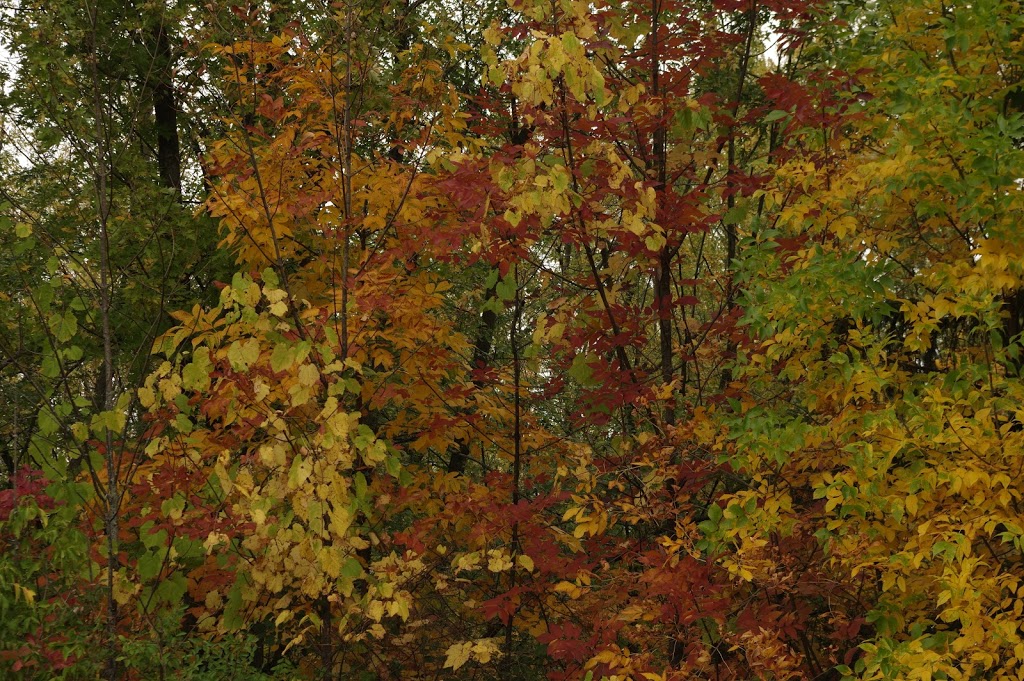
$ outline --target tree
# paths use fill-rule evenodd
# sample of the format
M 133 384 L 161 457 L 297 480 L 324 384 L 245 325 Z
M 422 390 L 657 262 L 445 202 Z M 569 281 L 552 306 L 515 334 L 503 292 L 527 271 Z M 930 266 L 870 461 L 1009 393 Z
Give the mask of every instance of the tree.
M 5 159 L 2 198 L 8 296 L 0 341 L 4 357 L 4 390 L 16 407 L 3 415 L 12 446 L 5 450 L 3 478 L 9 483 L 22 465 L 43 467 L 51 480 L 69 484 L 63 499 L 87 506 L 86 523 L 94 521 L 105 545 L 101 550 L 105 564 L 107 678 L 118 676 L 116 575 L 125 571 L 119 556 L 122 508 L 141 432 L 136 389 L 150 369 L 149 348 L 154 338 L 170 323 L 166 311 L 196 297 L 206 270 L 216 268 L 217 258 L 200 259 L 211 243 L 201 230 L 204 220 L 193 221 L 185 204 L 194 200 L 199 184 L 188 176 L 179 135 L 179 104 L 174 79 L 177 51 L 170 35 L 180 17 L 178 10 L 103 3 L 70 4 L 53 10 L 24 1 L 8 12 L 2 38 L 19 59 L 11 89 L 4 94 Z M 78 474 L 88 474 L 93 489 L 74 484 Z
M 719 526 L 719 536 L 734 542 L 739 552 L 760 558 L 775 537 L 815 533 L 845 593 L 832 601 L 833 613 L 864 637 L 838 669 L 849 678 L 1010 678 L 1019 671 L 1016 592 L 1020 565 L 1016 395 L 1019 391 L 1018 270 L 1020 191 L 1019 116 L 1007 112 L 1004 98 L 1019 82 L 1019 57 L 1010 45 L 1022 35 L 1017 3 L 991 3 L 967 9 L 936 4 L 891 4 L 882 15 L 863 14 L 848 62 L 857 75 L 850 90 L 861 100 L 860 115 L 836 135 L 817 135 L 819 155 L 812 164 L 800 159 L 782 170 L 766 196 L 770 204 L 795 195 L 772 232 L 762 233 L 748 266 L 748 320 L 753 338 L 740 371 L 745 394 L 728 430 L 730 460 L 756 484 L 724 502 L 726 516 L 747 500 L 757 511 Z M 752 559 L 748 568 L 755 583 L 772 577 Z
M 0 535 L 8 546 L 0 570 L 16 588 L 1 598 L 0 654 L 11 674 L 121 677 L 386 679 L 1015 678 L 1019 671 L 1020 473 L 1020 266 L 1020 5 L 1004 0 L 971 5 L 737 0 L 303 2 L 86 8 L 42 14 L 23 4 L 3 31 L 21 61 L 6 110 L 1 275 L 5 283 L 0 392 L 13 406 L 4 417 Z M 62 634 L 61 599 L 104 611 Z

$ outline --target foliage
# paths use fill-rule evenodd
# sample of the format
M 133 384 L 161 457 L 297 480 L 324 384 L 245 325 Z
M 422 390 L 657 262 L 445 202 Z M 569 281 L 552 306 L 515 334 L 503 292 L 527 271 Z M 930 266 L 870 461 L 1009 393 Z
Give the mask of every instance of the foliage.
M 0 393 L 5 401 L 0 500 L 0 659 L 11 678 L 591 679 L 1018 678 L 1024 672 L 1021 486 L 1024 115 L 1024 11 L 1017 1 L 862 3 L 790 0 L 292 2 L 272 4 L 93 5 L 40 14 L 23 2 L 2 31 L 19 64 L 5 102 L 0 272 Z
M 0 579 L 4 585 L 0 598 L 0 666 L 6 678 L 23 679 L 83 678 L 90 672 L 88 648 L 96 634 L 81 613 L 96 606 L 98 594 L 83 580 L 94 567 L 90 564 L 87 538 L 76 526 L 77 506 L 60 499 L 61 493 L 75 490 L 47 489 L 41 472 L 25 468 L 17 472 L 10 487 L 0 491 L 0 536 L 4 549 L 0 559 Z
M 1014 3 L 992 3 L 965 11 L 924 3 L 892 6 L 892 20 L 859 35 L 860 58 L 875 67 L 861 71 L 856 88 L 870 94 L 855 125 L 861 137 L 834 136 L 831 156 L 791 163 L 778 174 L 768 202 L 788 192 L 800 197 L 781 212 L 775 231 L 762 233 L 750 263 L 747 318 L 758 334 L 740 372 L 746 394 L 728 426 L 736 461 L 752 476 L 752 490 L 721 501 L 726 513 L 748 498 L 758 512 L 719 529 L 719 537 L 750 557 L 746 579 L 769 579 L 765 551 L 773 535 L 815 534 L 833 571 L 849 586 L 836 615 L 860 628 L 863 641 L 840 668 L 845 676 L 863 678 L 1014 678 L 1020 670 L 1020 537 L 1019 436 L 1020 272 L 1015 254 L 1020 247 L 1020 115 L 1006 106 L 1006 93 L 1019 85 L 1020 61 L 1011 46 L 1021 38 L 1020 18 Z

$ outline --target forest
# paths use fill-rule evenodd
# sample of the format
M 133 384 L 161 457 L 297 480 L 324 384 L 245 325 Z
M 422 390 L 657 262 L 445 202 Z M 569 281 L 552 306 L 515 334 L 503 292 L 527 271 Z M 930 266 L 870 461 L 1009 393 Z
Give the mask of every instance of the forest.
M 1024 680 L 1024 1 L 1002 0 L 10 0 L 0 8 L 0 678 L 16 681 L 343 681 Z

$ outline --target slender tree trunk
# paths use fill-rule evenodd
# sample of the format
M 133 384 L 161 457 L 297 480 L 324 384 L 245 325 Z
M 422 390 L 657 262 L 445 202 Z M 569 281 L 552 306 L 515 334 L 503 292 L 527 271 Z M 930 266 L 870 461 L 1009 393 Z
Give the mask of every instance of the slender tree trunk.
M 480 314 L 480 322 L 474 339 L 471 363 L 471 371 L 487 364 L 489 360 L 498 318 L 496 313 L 489 308 Z M 448 468 L 448 472 L 464 473 L 470 454 L 471 438 L 460 436 L 450 450 Z M 491 286 L 485 294 L 485 305 L 494 299 L 496 295 L 496 287 Z M 483 381 L 474 379 L 472 384 L 479 391 L 483 386 Z
M 727 165 L 726 178 L 727 196 L 726 200 L 727 210 L 731 211 L 735 206 L 735 185 L 732 175 L 736 169 L 736 157 L 735 144 L 736 122 L 740 109 L 751 56 L 757 17 L 756 0 L 750 0 L 750 7 L 746 14 L 746 35 L 738 66 L 738 82 L 727 141 Z M 725 271 L 728 278 L 725 305 L 727 313 L 732 309 L 736 298 L 736 289 L 733 279 L 735 263 L 738 253 L 738 226 L 735 221 L 725 221 L 726 243 Z M 727 368 L 722 371 L 719 388 L 724 391 L 732 379 L 732 371 Z M 731 358 L 735 355 L 737 348 L 735 341 L 729 340 L 726 346 L 726 357 Z
M 671 266 L 674 250 L 671 243 L 665 243 L 659 255 L 659 262 L 654 281 L 654 287 L 658 316 L 660 370 L 662 382 L 668 385 L 673 380 L 674 372 L 673 339 L 672 274 Z M 667 178 L 667 132 L 663 118 L 663 109 L 653 135 L 653 156 L 658 204 L 663 206 L 665 196 L 669 190 Z M 651 11 L 650 51 L 651 67 L 651 93 L 656 98 L 661 97 L 659 32 L 661 25 L 661 0 L 652 0 Z M 675 400 L 669 400 L 663 410 L 662 418 L 665 424 L 671 426 L 675 424 Z
M 509 336 L 513 365 L 513 436 L 512 505 L 516 506 L 520 500 L 521 477 L 523 456 L 521 418 L 522 414 L 521 393 L 522 374 L 519 341 L 518 337 L 523 308 L 522 292 L 519 286 L 519 269 L 517 264 L 514 268 L 516 284 L 513 312 Z M 517 576 L 515 568 L 516 557 L 519 552 L 519 524 L 515 521 L 512 526 L 509 552 L 513 563 L 513 568 L 510 572 L 510 590 L 515 589 Z M 512 651 L 515 613 L 509 615 L 505 633 L 505 654 L 508 659 L 513 659 Z
M 90 6 L 90 57 L 94 126 L 94 154 L 92 166 L 95 195 L 96 218 L 99 230 L 99 261 L 100 314 L 103 355 L 101 373 L 97 388 L 100 409 L 106 413 L 116 408 L 114 379 L 113 334 L 111 320 L 111 278 L 109 222 L 110 210 L 109 184 L 110 162 L 110 141 L 98 62 L 98 8 L 94 1 Z M 118 566 L 118 545 L 120 492 L 118 482 L 118 464 L 112 432 L 107 428 L 104 437 L 106 477 L 104 529 L 107 541 L 107 577 L 106 582 L 107 618 L 106 626 L 107 642 L 107 657 L 105 675 L 108 681 L 117 681 L 120 674 L 117 650 L 117 630 L 118 608 L 114 593 L 114 579 Z

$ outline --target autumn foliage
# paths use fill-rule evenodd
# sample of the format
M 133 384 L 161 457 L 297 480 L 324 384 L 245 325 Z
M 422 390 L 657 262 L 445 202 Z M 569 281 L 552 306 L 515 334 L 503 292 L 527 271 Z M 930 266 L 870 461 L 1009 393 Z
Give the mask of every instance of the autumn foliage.
M 5 31 L 20 56 L 19 88 L 53 71 L 54 54 L 32 47 L 32 30 L 55 36 L 72 56 L 60 86 L 84 102 L 77 117 L 19 131 L 54 155 L 39 155 L 37 172 L 10 152 L 0 166 L 21 189 L 1 192 L 3 393 L 12 405 L 0 492 L 0 669 L 12 679 L 1024 679 L 1024 9 L 1018 1 L 849 3 L 810 0 L 485 0 L 181 5 L 138 20 L 114 5 Z M 136 105 L 129 57 L 153 61 Z M 4 106 L 26 115 L 34 105 L 13 91 Z M 68 163 L 62 180 L 42 158 Z

